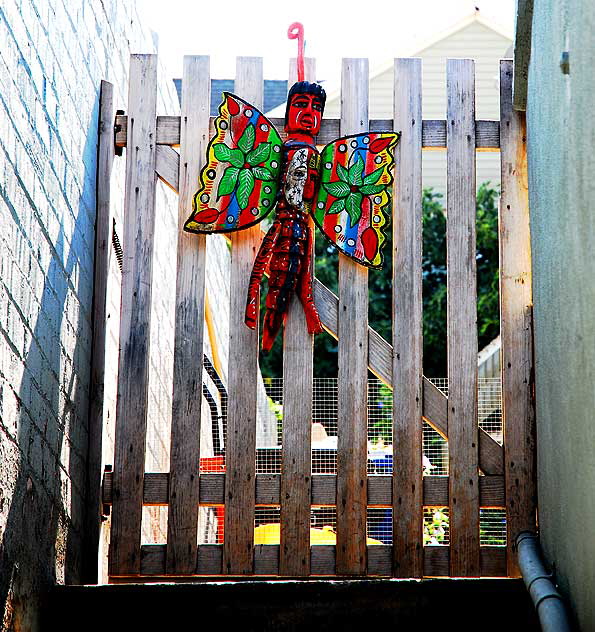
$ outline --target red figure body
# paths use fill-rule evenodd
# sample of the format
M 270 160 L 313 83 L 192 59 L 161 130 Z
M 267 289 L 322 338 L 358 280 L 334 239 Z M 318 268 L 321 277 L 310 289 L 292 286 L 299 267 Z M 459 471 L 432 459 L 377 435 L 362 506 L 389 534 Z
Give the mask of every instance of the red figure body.
M 283 147 L 283 162 L 280 197 L 276 207 L 276 217 L 261 245 L 255 261 L 249 284 L 245 318 L 246 323 L 250 328 L 255 329 L 260 283 L 266 269 L 270 273 L 262 340 L 262 351 L 269 351 L 286 317 L 288 306 L 293 294 L 297 293 L 304 309 L 308 331 L 312 334 L 324 331 L 314 303 L 312 290 L 313 274 L 312 247 L 313 235 L 308 215 L 307 204 L 313 201 L 318 183 L 318 154 L 314 138 L 319 133 L 325 98 L 324 92 L 320 86 L 306 82 L 297 82 L 289 93 L 285 129 L 288 135 Z

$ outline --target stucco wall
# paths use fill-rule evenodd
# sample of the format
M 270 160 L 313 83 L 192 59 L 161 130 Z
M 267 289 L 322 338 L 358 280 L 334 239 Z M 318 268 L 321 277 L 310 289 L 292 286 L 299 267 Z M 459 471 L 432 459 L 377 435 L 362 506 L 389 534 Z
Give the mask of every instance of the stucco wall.
M 579 619 L 582 630 L 595 630 L 595 424 L 595 230 L 593 207 L 595 196 L 595 119 L 592 114 L 595 92 L 595 46 L 592 35 L 595 28 L 595 6 L 591 0 L 535 0 L 527 110 L 529 171 L 535 315 L 539 517 L 540 533 L 546 556 L 555 566 L 556 577 Z M 570 51 L 570 75 L 563 74 L 559 64 L 562 51 Z
M 0 5 L 0 545 L 0 613 L 3 629 L 35 630 L 38 592 L 51 583 L 78 582 L 81 576 L 86 462 L 95 206 L 95 182 L 98 94 L 101 78 L 114 82 L 117 107 L 126 107 L 129 52 L 154 52 L 153 36 L 143 28 L 133 1 L 101 0 L 4 0 Z M 172 113 L 177 101 L 171 82 L 160 81 L 159 113 Z M 172 267 L 171 258 L 164 252 L 156 266 L 164 302 L 172 282 L 162 280 Z M 177 216 L 177 200 L 172 204 L 172 195 L 160 191 L 158 201 L 164 223 Z M 123 197 L 122 168 L 114 169 L 113 196 L 120 209 Z M 164 330 L 172 319 L 167 315 L 157 320 L 154 338 L 168 344 Z M 156 375 L 169 360 L 167 345 L 153 363 Z M 154 377 L 153 400 L 166 389 Z M 117 292 L 112 298 L 111 316 L 118 314 Z M 164 236 L 168 246 L 173 238 Z

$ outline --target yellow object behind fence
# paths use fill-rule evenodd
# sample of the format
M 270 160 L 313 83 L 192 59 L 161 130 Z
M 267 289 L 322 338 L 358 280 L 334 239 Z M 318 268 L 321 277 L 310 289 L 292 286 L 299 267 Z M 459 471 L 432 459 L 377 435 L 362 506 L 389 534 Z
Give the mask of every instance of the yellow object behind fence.
M 263 544 L 271 545 L 280 544 L 280 523 L 268 523 L 255 528 L 254 533 L 254 542 L 256 545 Z M 310 528 L 310 545 L 336 545 L 336 535 L 330 526 L 323 526 L 321 529 L 317 528 Z M 379 545 L 383 544 L 381 541 L 367 537 L 367 545 Z

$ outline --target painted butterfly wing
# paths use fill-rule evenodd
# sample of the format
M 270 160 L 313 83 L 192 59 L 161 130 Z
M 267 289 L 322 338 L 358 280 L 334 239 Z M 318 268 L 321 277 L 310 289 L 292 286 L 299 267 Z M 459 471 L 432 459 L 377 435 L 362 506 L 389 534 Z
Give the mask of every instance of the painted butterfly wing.
M 340 138 L 327 145 L 322 151 L 320 161 L 320 181 L 317 195 L 311 210 L 315 222 L 327 238 L 342 252 L 364 266 L 379 269 L 383 264 L 382 246 L 386 238 L 383 229 L 390 215 L 392 207 L 392 189 L 393 177 L 391 168 L 394 163 L 394 148 L 401 134 L 390 132 L 370 132 Z
M 259 110 L 236 95 L 224 91 L 224 98 L 215 121 L 215 134 L 209 143 L 207 151 L 207 163 L 200 173 L 198 190 L 194 196 L 192 213 L 184 225 L 184 231 L 200 233 L 215 233 L 236 231 L 256 224 L 269 214 L 275 205 L 281 167 L 282 141 L 274 126 Z

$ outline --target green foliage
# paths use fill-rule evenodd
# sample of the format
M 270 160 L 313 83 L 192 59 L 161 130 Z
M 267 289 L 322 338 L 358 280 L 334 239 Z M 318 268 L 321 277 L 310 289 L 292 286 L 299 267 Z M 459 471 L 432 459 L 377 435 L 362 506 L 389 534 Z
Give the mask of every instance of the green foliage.
M 424 374 L 429 377 L 441 377 L 447 375 L 446 332 L 447 301 L 446 268 L 446 218 L 441 202 L 442 195 L 426 188 L 423 198 L 423 256 L 422 260 L 424 327 Z M 477 213 L 476 228 L 477 234 L 476 253 L 477 275 L 477 307 L 479 350 L 499 334 L 498 275 L 499 258 L 498 253 L 498 215 L 497 202 L 499 191 L 487 182 L 481 185 L 477 193 Z
M 449 527 L 448 516 L 443 509 L 435 509 L 432 513 L 431 519 L 429 516 L 424 517 L 423 538 L 423 545 L 438 545 L 443 544 Z
M 423 255 L 422 259 L 423 295 L 424 372 L 427 377 L 446 377 L 447 366 L 446 349 L 446 220 L 441 194 L 425 188 L 422 199 L 423 217 Z M 499 191 L 488 183 L 481 184 L 477 194 L 477 241 L 478 331 L 480 349 L 499 334 L 498 288 L 498 242 L 497 223 L 498 217 L 497 202 Z M 369 275 L 369 324 L 387 340 L 391 341 L 392 264 L 390 254 L 382 271 L 371 271 Z M 328 288 L 337 293 L 338 254 L 334 247 L 316 230 L 315 274 Z M 335 377 L 337 373 L 337 342 L 330 335 L 320 334 L 315 337 L 315 355 L 314 372 L 316 377 Z M 264 376 L 280 376 L 282 372 L 282 346 L 280 335 L 269 355 L 261 355 L 261 366 Z M 390 224 L 387 228 L 386 253 L 392 252 L 392 238 Z

